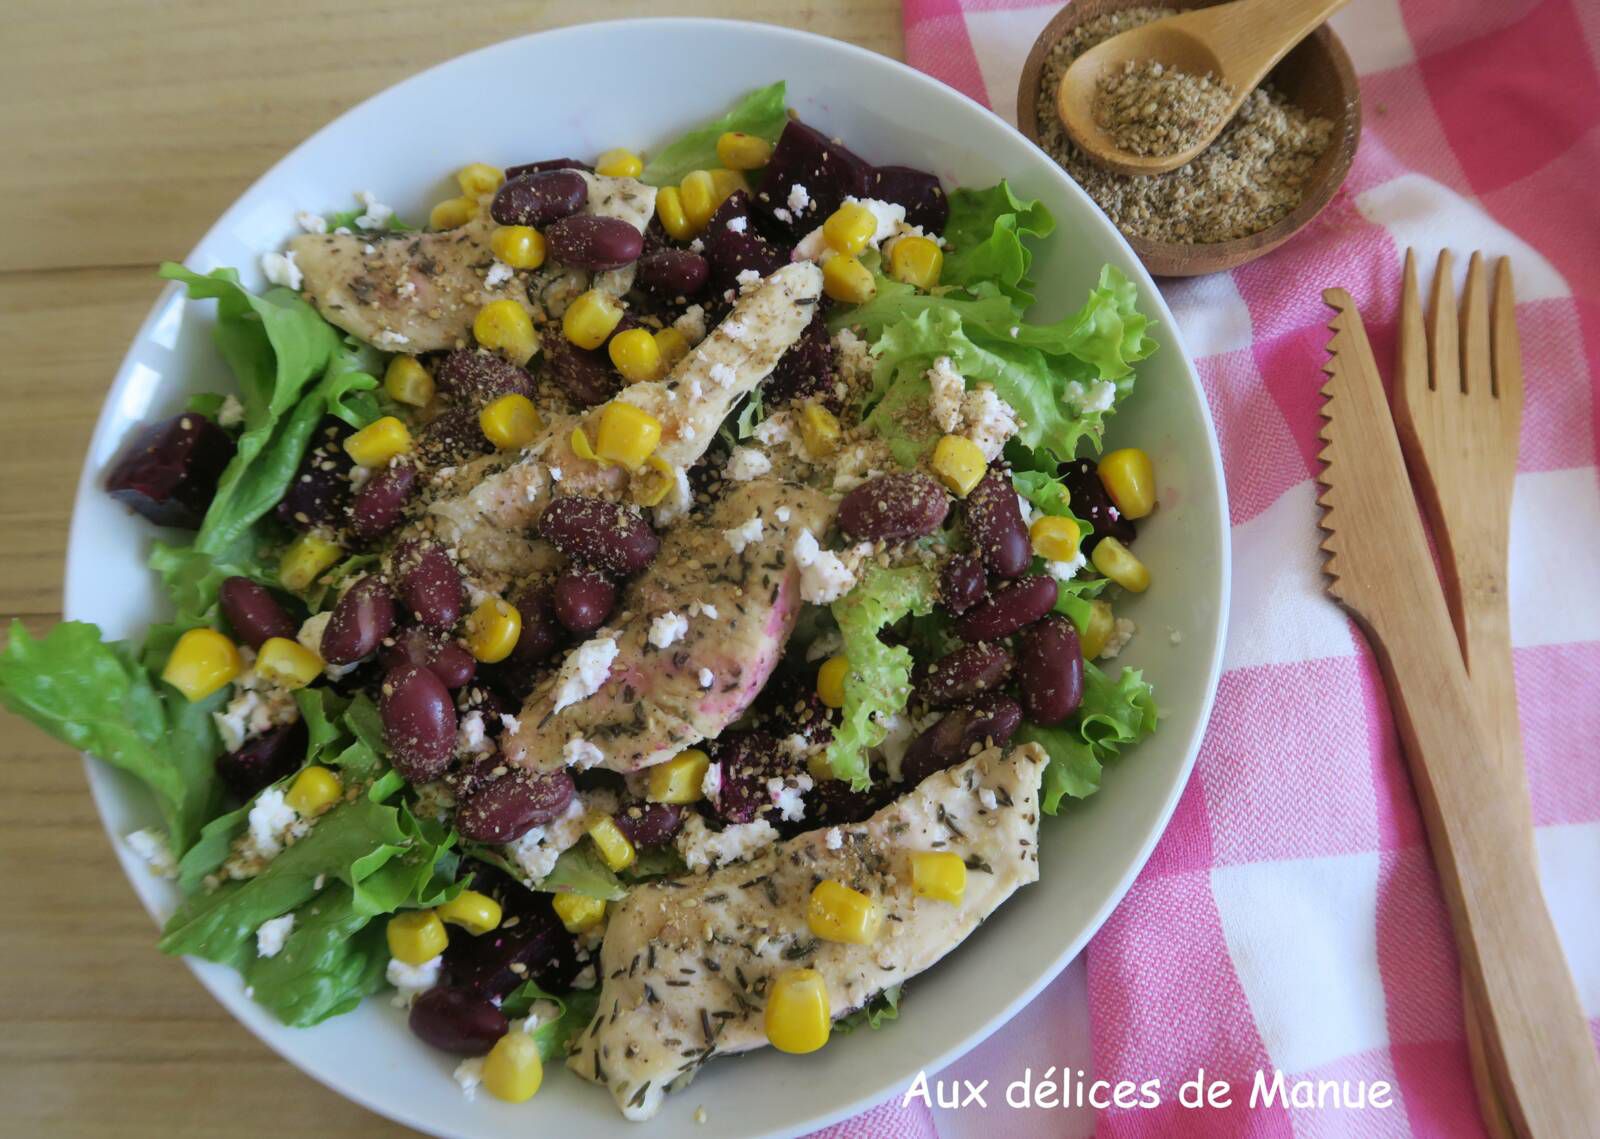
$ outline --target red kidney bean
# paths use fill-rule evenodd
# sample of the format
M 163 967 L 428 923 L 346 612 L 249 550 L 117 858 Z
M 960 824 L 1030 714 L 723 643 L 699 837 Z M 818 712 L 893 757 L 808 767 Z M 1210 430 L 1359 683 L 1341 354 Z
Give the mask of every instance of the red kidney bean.
M 308 732 L 303 719 L 275 727 L 247 742 L 238 749 L 218 757 L 215 766 L 218 776 L 231 793 L 240 800 L 247 800 L 272 783 L 296 771 L 304 761 L 308 742 Z
M 397 581 L 400 599 L 420 623 L 433 629 L 450 630 L 460 618 L 464 604 L 464 589 L 460 572 L 440 545 L 435 542 L 412 539 L 396 549 L 393 561 L 393 572 Z
M 413 1033 L 425 1042 L 443 1051 L 464 1056 L 479 1056 L 487 1054 L 497 1040 L 509 1030 L 509 1019 L 488 999 L 466 991 L 437 985 L 417 998 L 409 1013 L 409 1025 Z
M 1031 563 L 1032 552 L 1028 531 L 1023 519 L 1018 498 L 1008 472 L 1001 466 L 992 466 L 966 498 L 966 522 L 969 535 L 990 574 L 1003 578 L 1014 578 L 1025 572 Z
M 532 398 L 536 387 L 528 372 L 500 356 L 481 349 L 456 349 L 443 356 L 434 369 L 434 378 L 439 391 L 450 399 L 476 409 L 498 397 L 508 394 L 520 394 Z
M 575 791 L 572 779 L 564 769 L 535 776 L 519 771 L 510 771 L 470 790 L 457 807 L 456 828 L 469 840 L 488 843 L 505 843 L 515 841 L 536 826 L 542 826 L 561 816 L 571 804 Z
M 603 271 L 621 268 L 638 260 L 643 248 L 643 234 L 629 223 L 619 218 L 580 214 L 575 214 L 551 224 L 545 231 L 549 258 L 563 265 L 592 271 Z
M 451 690 L 463 688 L 473 680 L 476 673 L 477 661 L 467 649 L 457 641 L 447 640 L 442 644 L 427 667 Z
M 511 659 L 526 663 L 536 663 L 547 658 L 567 640 L 566 633 L 555 612 L 552 601 L 553 590 L 549 585 L 542 584 L 523 588 L 513 600 L 521 619 L 521 631 Z
M 256 650 L 267 640 L 275 636 L 295 640 L 299 625 L 284 609 L 271 591 L 250 579 L 236 576 L 225 579 L 219 588 L 219 601 L 221 612 L 237 638 Z
M 992 593 L 989 598 L 958 619 L 953 629 L 961 639 L 970 642 L 998 640 L 1032 623 L 1051 611 L 1058 597 L 1056 580 L 1046 575 L 1031 575 L 1008 583 Z
M 837 519 L 840 530 L 849 540 L 886 541 L 893 542 L 923 537 L 937 530 L 948 514 L 949 500 L 943 488 L 930 477 L 919 472 L 897 472 L 872 478 L 848 492 L 840 503 Z
M 990 693 L 969 706 L 953 710 L 915 739 L 908 748 L 901 764 L 902 777 L 909 783 L 916 783 L 930 775 L 962 761 L 986 744 L 1004 745 L 1021 725 L 1023 712 L 1020 703 L 1006 694 Z
M 312 443 L 284 495 L 275 508 L 275 515 L 284 525 L 306 531 L 325 526 L 336 527 L 344 523 L 346 507 L 351 488 L 349 474 L 355 464 L 343 447 L 343 440 L 351 434 L 353 429 L 337 417 L 324 417 L 312 438 Z
M 146 427 L 134 435 L 106 477 L 107 494 L 157 525 L 198 529 L 215 494 L 219 478 L 236 451 L 232 438 L 212 420 L 196 413 L 186 413 Z
M 373 474 L 351 497 L 348 528 L 352 536 L 362 542 L 374 541 L 391 531 L 400 521 L 415 486 L 416 470 L 411 465 L 402 463 L 384 468 Z
M 501 225 L 527 225 L 541 228 L 577 212 L 587 201 L 588 190 L 586 180 L 577 172 L 568 168 L 533 172 L 508 179 L 494 195 L 490 209 L 492 219 Z
M 594 406 L 607 401 L 620 387 L 620 379 L 603 350 L 583 350 L 561 336 L 550 336 L 543 341 L 543 372 L 579 405 Z
M 378 576 L 367 575 L 352 584 L 337 601 L 321 638 L 321 654 L 324 660 L 335 665 L 353 664 L 377 651 L 394 626 L 395 616 L 393 599 L 386 584 Z
M 950 612 L 958 616 L 982 600 L 988 593 L 988 584 L 982 561 L 977 555 L 969 553 L 956 553 L 949 558 L 941 570 L 939 585 L 939 599 Z
M 1073 513 L 1091 524 L 1092 532 L 1081 542 L 1081 549 L 1087 556 L 1103 537 L 1111 536 L 1128 545 L 1136 538 L 1136 528 L 1134 522 L 1124 517 L 1115 507 L 1098 474 L 1096 464 L 1089 459 L 1077 459 L 1061 465 L 1060 472 L 1064 483 L 1070 491 Z
M 586 636 L 600 627 L 614 610 L 617 598 L 617 587 L 609 578 L 595 569 L 578 564 L 568 566 L 557 579 L 552 596 L 552 609 L 557 619 L 567 630 L 579 636 Z
M 477 663 L 470 653 L 461 645 L 422 628 L 411 628 L 399 632 L 391 645 L 384 649 L 381 659 L 386 670 L 407 664 L 430 670 L 452 691 L 465 687 L 475 676 Z
M 421 430 L 417 438 L 417 455 L 424 464 L 433 467 L 454 465 L 491 452 L 494 448 L 482 431 L 477 408 L 463 406 L 450 408 L 429 421 Z
M 597 498 L 578 496 L 557 498 L 546 509 L 538 522 L 538 533 L 569 558 L 593 566 L 619 578 L 628 578 L 641 571 L 653 561 L 659 549 L 659 540 L 649 525 L 636 510 Z
M 1076 710 L 1082 701 L 1084 676 L 1082 651 L 1076 627 L 1070 619 L 1058 614 L 1050 614 L 1022 631 L 1018 638 L 1018 684 L 1025 713 L 1030 721 L 1045 726 L 1056 725 Z
M 677 804 L 657 803 L 631 803 L 614 814 L 613 819 L 619 829 L 637 847 L 658 846 L 671 840 L 681 828 L 683 823 L 683 808 Z
M 394 767 L 411 783 L 420 783 L 436 778 L 448 767 L 454 749 L 457 724 L 456 710 L 443 683 L 429 670 L 407 665 L 389 671 L 383 680 L 379 709 Z
M 965 703 L 1005 682 L 1011 674 L 1014 662 L 1012 654 L 1002 645 L 993 643 L 975 643 L 961 646 L 930 665 L 918 669 L 914 684 L 916 697 L 933 707 L 947 707 Z
M 531 173 L 538 173 L 556 170 L 569 169 L 593 172 L 593 167 L 589 164 L 570 158 L 556 158 L 508 167 L 505 172 L 506 181 L 510 181 Z
M 642 257 L 638 265 L 636 280 L 640 287 L 662 300 L 669 301 L 696 296 L 705 286 L 709 273 L 709 267 L 704 257 L 686 250 L 666 248 Z

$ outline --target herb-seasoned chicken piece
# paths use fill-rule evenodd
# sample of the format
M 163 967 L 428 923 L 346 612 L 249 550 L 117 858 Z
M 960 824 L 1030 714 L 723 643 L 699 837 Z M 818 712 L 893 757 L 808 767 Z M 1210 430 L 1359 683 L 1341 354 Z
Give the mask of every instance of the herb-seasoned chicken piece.
M 628 1119 L 643 1120 L 655 1114 L 667 1089 L 683 1086 L 712 1055 L 746 1051 L 767 1044 L 763 1021 L 766 991 L 776 975 L 793 968 L 812 968 L 823 976 L 835 1018 L 859 1007 L 875 994 L 924 971 L 946 955 L 1019 887 L 1037 880 L 1038 789 L 1046 755 L 1036 743 L 1004 753 L 996 747 L 930 777 L 863 823 L 804 833 L 753 858 L 706 874 L 638 886 L 612 912 L 601 951 L 602 987 L 596 1017 L 577 1040 L 567 1064 L 582 1077 L 606 1085 Z M 873 945 L 820 941 L 809 932 L 807 912 L 811 891 L 821 879 L 835 879 L 874 898 L 886 917 Z M 959 905 L 915 896 L 909 862 L 912 853 L 932 850 L 957 853 L 969 867 L 964 897 Z
M 573 763 L 629 772 L 662 762 L 702 739 L 716 736 L 748 707 L 775 668 L 801 606 L 797 565 L 789 552 L 801 530 L 824 531 L 835 505 L 821 492 L 768 479 L 735 486 L 705 517 L 687 520 L 666 531 L 655 562 L 626 586 L 619 603 L 620 625 L 596 634 L 596 639 L 612 638 L 617 649 L 604 680 L 593 693 L 567 704 L 562 675 L 547 680 L 528 697 L 516 727 L 501 738 L 506 763 L 541 772 Z M 686 619 L 686 626 L 669 638 L 654 626 L 670 614 Z

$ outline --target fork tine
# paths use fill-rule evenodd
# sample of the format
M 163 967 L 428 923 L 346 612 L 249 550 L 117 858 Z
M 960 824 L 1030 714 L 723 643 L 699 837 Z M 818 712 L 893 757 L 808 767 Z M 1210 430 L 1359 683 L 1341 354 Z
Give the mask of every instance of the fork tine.
M 1496 264 L 1492 326 L 1493 385 L 1496 397 L 1512 403 L 1520 410 L 1523 398 L 1523 382 L 1519 338 L 1515 320 L 1515 297 L 1509 258 L 1503 256 Z
M 1447 248 L 1440 252 L 1437 264 L 1427 322 L 1429 345 L 1430 385 L 1434 390 L 1447 391 L 1459 390 L 1460 384 L 1460 372 L 1455 301 L 1453 283 L 1453 256 Z
M 1401 406 L 1410 411 L 1408 404 L 1432 387 L 1427 345 L 1414 248 L 1406 251 L 1400 306 L 1397 359 L 1398 365 L 1397 379 L 1401 389 Z
M 1461 388 L 1464 394 L 1479 393 L 1493 395 L 1487 286 L 1482 253 L 1475 250 L 1470 258 L 1465 287 L 1464 303 L 1460 313 Z

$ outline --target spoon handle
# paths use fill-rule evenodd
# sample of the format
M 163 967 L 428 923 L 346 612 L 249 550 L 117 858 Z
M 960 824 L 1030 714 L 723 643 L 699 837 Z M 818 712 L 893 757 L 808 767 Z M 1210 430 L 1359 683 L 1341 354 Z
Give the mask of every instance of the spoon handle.
M 1237 87 L 1254 86 L 1278 61 L 1345 4 L 1349 0 L 1236 0 L 1230 3 L 1187 13 L 1190 29 L 1208 38 L 1218 58 L 1226 62 L 1227 79 Z

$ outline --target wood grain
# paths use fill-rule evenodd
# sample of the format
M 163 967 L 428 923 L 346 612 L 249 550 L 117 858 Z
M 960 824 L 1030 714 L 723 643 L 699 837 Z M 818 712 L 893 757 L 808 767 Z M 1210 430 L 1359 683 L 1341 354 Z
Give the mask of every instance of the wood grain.
M 625 0 L 480 1 L 471 6 L 391 0 L 378 7 L 313 0 L 166 0 L 160 2 L 8 0 L 0 40 L 0 302 L 0 396 L 0 616 L 41 633 L 59 618 L 61 572 L 70 506 L 94 417 L 129 340 L 158 291 L 155 262 L 185 254 L 232 199 L 295 144 L 340 112 L 411 73 L 468 50 L 544 27 L 642 14 L 645 6 Z M 76 756 L 34 728 L 0 711 L 0 1078 L 0 1135 L 97 1139 L 280 1139 L 286 1110 L 328 1137 L 396 1136 L 411 1133 L 341 1099 L 278 1059 L 216 1005 L 181 964 L 154 951 L 155 931 L 126 884 L 92 808 Z M 647 14 L 737 17 L 801 27 L 899 57 L 902 27 L 898 0 L 655 0 Z

